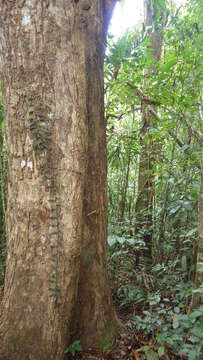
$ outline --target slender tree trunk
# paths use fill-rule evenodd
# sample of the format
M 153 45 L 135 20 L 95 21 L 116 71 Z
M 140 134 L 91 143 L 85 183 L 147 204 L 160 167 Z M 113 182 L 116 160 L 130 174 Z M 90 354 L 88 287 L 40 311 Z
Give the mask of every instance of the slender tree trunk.
M 154 190 L 154 176 L 153 171 L 155 156 L 155 145 L 149 130 L 153 120 L 153 116 L 150 110 L 149 103 L 142 99 L 142 127 L 140 137 L 141 150 L 140 159 L 138 185 L 138 196 L 136 204 L 136 218 L 135 235 L 145 227 L 144 235 L 144 240 L 146 245 L 146 249 L 144 252 L 144 256 L 149 263 L 152 259 L 152 228 L 153 224 L 152 217 L 152 213 Z M 162 38 L 159 29 L 154 29 L 150 35 L 152 56 L 156 61 L 160 60 L 162 45 Z M 155 27 L 154 23 L 157 13 L 156 5 L 149 0 L 145 0 L 145 14 L 144 25 L 147 26 Z M 142 86 L 146 87 L 148 85 L 145 79 Z M 145 69 L 145 75 L 148 73 Z M 149 70 L 153 72 L 153 69 Z
M 0 0 L 0 13 L 3 23 L 2 43 L 3 47 L 3 93 L 6 115 L 6 129 L 8 160 L 8 197 L 7 220 L 8 250 L 5 289 L 1 315 L 0 336 L 0 360 L 33 360 L 62 359 L 65 348 L 72 338 L 80 339 L 84 348 L 95 345 L 100 346 L 114 337 L 117 325 L 107 281 L 107 274 L 105 256 L 106 244 L 106 159 L 105 128 L 103 102 L 103 75 L 104 35 L 114 1 L 101 0 L 89 1 L 71 1 L 53 0 L 4 2 Z
M 169 162 L 168 178 L 165 186 L 164 193 L 164 201 L 163 201 L 161 217 L 159 227 L 159 245 L 157 251 L 158 249 L 159 256 L 158 260 L 160 263 L 164 261 L 166 261 L 166 259 L 164 259 L 164 253 L 165 233 L 165 227 L 167 222 L 168 202 L 169 202 L 170 186 L 169 179 L 171 178 L 173 170 L 173 166 L 175 154 L 175 142 L 174 140 L 171 155 L 170 164 Z M 177 133 L 177 128 L 176 131 Z
M 197 256 L 196 272 L 195 279 L 195 284 L 196 288 L 199 288 L 203 283 L 203 161 L 202 159 L 201 178 L 200 190 L 199 199 L 199 240 Z M 203 305 L 203 298 L 202 294 L 198 293 L 194 293 L 193 296 L 192 303 L 192 307 L 195 308 L 199 306 L 200 304 Z
M 127 163 L 127 167 L 124 181 L 124 185 L 122 191 L 121 209 L 121 211 L 120 218 L 123 223 L 124 220 L 125 211 L 126 207 L 126 203 L 127 199 L 126 200 L 127 194 L 127 193 L 129 181 L 130 164 L 131 160 L 131 153 L 129 150 L 129 153 Z
M 136 203 L 136 218 L 135 235 L 144 228 L 144 239 L 146 246 L 146 250 L 144 251 L 144 255 L 148 260 L 152 258 L 152 213 L 153 191 L 153 185 L 152 162 L 152 141 L 151 137 L 148 133 L 148 128 L 141 130 L 142 137 L 141 142 L 142 149 L 141 149 L 139 169 L 138 188 L 138 195 Z M 144 112 L 142 116 L 142 120 L 144 119 L 146 112 Z

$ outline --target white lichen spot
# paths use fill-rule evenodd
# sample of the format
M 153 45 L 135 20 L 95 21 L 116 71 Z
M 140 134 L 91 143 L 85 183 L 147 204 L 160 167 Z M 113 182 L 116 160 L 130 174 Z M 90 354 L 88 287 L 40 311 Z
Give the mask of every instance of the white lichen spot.
M 23 158 L 21 161 L 21 169 L 22 169 L 26 166 L 26 162 Z
M 31 19 L 30 16 L 31 15 L 24 15 L 22 19 L 22 25 L 26 26 L 27 25 L 29 24 Z
M 33 166 L 33 165 L 32 161 L 28 161 L 27 166 L 32 172 Z
M 24 26 L 28 25 L 31 21 L 31 18 L 29 14 L 27 9 L 23 9 L 22 20 L 22 25 Z
M 52 119 L 53 118 L 53 114 L 51 113 L 48 114 L 49 119 Z
M 41 241 L 43 245 L 44 245 L 46 241 L 46 237 L 45 236 L 41 236 Z

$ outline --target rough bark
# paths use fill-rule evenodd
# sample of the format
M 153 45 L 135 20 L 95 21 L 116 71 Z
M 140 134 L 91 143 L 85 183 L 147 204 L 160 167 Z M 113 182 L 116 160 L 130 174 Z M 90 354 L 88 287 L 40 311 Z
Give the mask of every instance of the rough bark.
M 104 42 L 98 42 L 99 35 L 95 31 L 94 26 L 89 26 L 86 41 L 86 48 L 95 48 L 95 43 L 97 43 L 95 54 L 86 54 L 87 70 L 87 86 L 88 90 L 87 97 L 88 129 L 88 165 L 84 196 L 82 237 L 84 242 L 82 247 L 78 298 L 74 314 L 75 322 L 73 338 L 80 338 L 82 343 L 86 346 L 91 346 L 103 348 L 106 343 L 114 336 L 118 323 L 112 311 L 111 298 L 107 284 L 106 259 L 107 219 L 107 196 L 106 192 L 107 188 L 106 137 L 106 123 L 104 117 L 104 109 L 103 68 Z M 107 23 L 109 19 L 112 11 L 112 4 L 116 1 L 107 1 L 106 7 Z
M 25 1 L 17 0 L 12 2 L 0 0 L 0 14 L 3 21 L 2 44 L 2 59 L 3 93 L 6 115 L 6 129 L 8 160 L 8 196 L 7 219 L 8 249 L 5 289 L 1 315 L 0 336 L 0 359 L 35 360 L 62 359 L 65 348 L 72 338 L 80 339 L 83 347 L 102 344 L 106 333 L 108 341 L 114 337 L 117 324 L 107 283 L 107 273 L 105 260 L 106 240 L 106 178 L 105 127 L 103 105 L 103 72 L 104 38 L 107 23 L 114 1 L 108 2 L 108 9 L 104 0 L 90 1 L 35 0 Z
M 3 140 L 2 125 L 1 112 L 0 114 L 0 189 L 1 193 L 0 200 L 0 291 L 3 282 L 4 274 L 4 268 L 5 256 L 4 256 L 6 244 L 5 243 L 5 235 L 4 216 L 5 215 L 4 208 L 4 194 L 2 191 L 4 186 L 4 181 L 3 166 L 2 168 L 3 163 L 2 159 L 3 147 Z M 0 105 L 0 112 L 1 110 L 1 103 Z

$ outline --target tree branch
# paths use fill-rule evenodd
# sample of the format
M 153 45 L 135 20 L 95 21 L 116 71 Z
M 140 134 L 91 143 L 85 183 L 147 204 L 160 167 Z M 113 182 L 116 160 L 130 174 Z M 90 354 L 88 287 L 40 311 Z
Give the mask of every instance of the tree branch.
M 146 96 L 143 92 L 134 85 L 131 85 L 133 84 L 127 82 L 127 84 L 131 89 L 135 90 L 137 94 L 140 98 L 142 102 L 147 104 L 150 105 L 162 105 L 149 97 L 151 96 Z M 201 132 L 197 129 L 193 127 L 188 119 L 183 115 L 181 115 L 182 120 L 183 120 L 194 136 L 200 145 L 201 147 L 203 144 L 203 133 Z M 181 148 L 184 145 L 176 136 L 173 132 L 172 130 L 168 130 L 168 132 L 176 141 Z M 149 109 L 152 114 L 159 120 L 161 120 L 159 116 L 152 107 L 149 106 Z
M 176 142 L 181 148 L 182 146 L 183 148 L 184 144 L 177 136 L 173 131 L 172 129 L 167 129 L 167 130 L 169 134 Z M 149 107 L 149 110 L 154 117 L 161 122 L 161 118 L 157 112 L 156 114 L 156 111 L 151 107 Z
M 160 102 L 157 101 L 153 99 L 148 95 L 144 94 L 137 86 L 130 84 L 132 83 L 127 82 L 127 84 L 131 89 L 135 90 L 137 94 L 140 98 L 142 102 L 142 103 L 154 105 L 161 105 Z
M 197 129 L 193 127 L 188 119 L 186 119 L 186 118 L 183 114 L 181 117 L 182 119 L 185 123 L 192 133 L 193 135 L 196 139 L 200 145 L 201 146 L 203 146 L 203 133 L 201 132 Z

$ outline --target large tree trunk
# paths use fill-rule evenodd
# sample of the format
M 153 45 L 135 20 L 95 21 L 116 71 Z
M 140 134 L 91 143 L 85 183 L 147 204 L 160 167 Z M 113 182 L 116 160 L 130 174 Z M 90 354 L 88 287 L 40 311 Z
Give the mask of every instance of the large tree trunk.
M 144 255 L 146 263 L 150 263 L 152 259 L 152 227 L 153 225 L 152 214 L 154 191 L 154 172 L 155 152 L 156 148 L 149 130 L 153 122 L 153 116 L 150 110 L 152 106 L 149 100 L 141 99 L 142 103 L 142 127 L 140 137 L 140 142 L 141 148 L 139 169 L 138 188 L 138 197 L 136 203 L 136 217 L 135 236 L 141 231 L 142 232 L 146 248 Z M 145 27 L 152 27 L 152 32 L 150 35 L 151 45 L 150 45 L 153 58 L 157 62 L 160 60 L 162 47 L 162 36 L 159 28 L 155 29 L 155 20 L 158 13 L 158 9 L 155 3 L 149 0 L 145 0 L 144 5 L 145 5 L 144 22 Z M 146 79 L 149 71 L 145 69 L 144 74 L 143 88 L 147 88 L 147 81 Z M 153 72 L 153 67 L 150 71 Z
M 4 298 L 2 308 L 0 331 L 0 359 L 35 360 L 62 359 L 65 348 L 71 339 L 80 339 L 84 348 L 91 345 L 100 345 L 114 337 L 117 325 L 107 281 L 107 272 L 105 259 L 106 241 L 106 162 L 105 125 L 103 112 L 103 75 L 104 35 L 114 0 L 77 1 L 47 0 L 17 1 L 13 2 L 0 0 L 0 14 L 3 21 L 2 41 L 3 45 L 3 94 L 6 113 L 6 128 L 8 159 L 8 196 L 7 219 L 8 251 Z
M 2 124 L 1 111 L 0 114 L 0 297 L 1 295 L 1 289 L 4 277 L 4 269 L 5 255 L 4 257 L 6 245 L 5 240 L 5 228 L 4 219 L 5 212 L 4 199 L 4 188 L 4 178 L 3 157 L 3 137 Z M 0 105 L 0 112 L 1 110 L 1 103 Z

